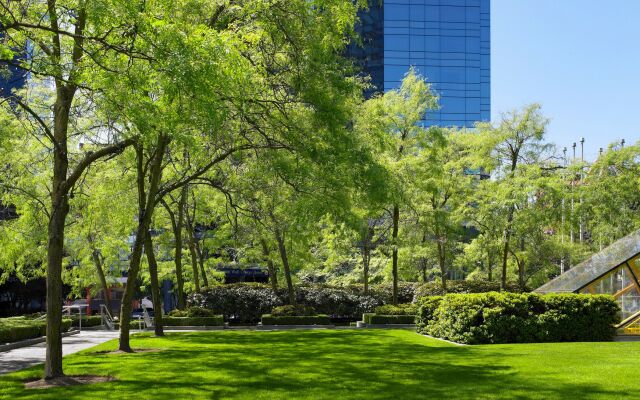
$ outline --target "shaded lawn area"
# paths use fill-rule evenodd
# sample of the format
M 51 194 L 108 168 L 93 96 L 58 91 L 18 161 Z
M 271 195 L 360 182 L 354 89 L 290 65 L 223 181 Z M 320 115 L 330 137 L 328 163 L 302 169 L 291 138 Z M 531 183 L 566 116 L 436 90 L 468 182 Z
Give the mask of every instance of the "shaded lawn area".
M 17 399 L 320 399 L 442 399 L 566 399 L 635 398 L 640 390 L 640 343 L 576 343 L 472 346 L 460 347 L 401 330 L 329 330 L 325 331 L 282 331 L 276 332 L 230 331 L 187 333 L 170 333 L 166 338 L 155 338 L 147 334 L 134 336 L 133 346 L 137 348 L 156 348 L 164 351 L 133 354 L 104 354 L 105 350 L 115 350 L 117 342 L 113 341 L 64 358 L 66 374 L 110 375 L 119 379 L 115 382 L 54 389 L 24 389 L 23 380 L 42 375 L 42 366 L 0 377 L 0 398 Z

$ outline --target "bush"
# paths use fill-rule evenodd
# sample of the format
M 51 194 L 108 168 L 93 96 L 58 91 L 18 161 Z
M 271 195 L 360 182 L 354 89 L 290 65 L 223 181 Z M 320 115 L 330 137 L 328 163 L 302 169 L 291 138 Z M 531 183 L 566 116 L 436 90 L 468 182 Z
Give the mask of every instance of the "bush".
M 425 333 L 424 330 L 431 320 L 433 320 L 436 309 L 438 308 L 442 300 L 442 296 L 431 296 L 420 298 L 416 304 L 417 308 L 416 318 L 416 322 L 418 332 Z
M 38 320 L 21 317 L 8 318 L 0 319 L 0 343 L 9 343 L 18 341 L 46 336 L 46 320 Z M 72 322 L 70 319 L 62 319 L 62 332 L 66 332 L 70 329 Z
M 375 308 L 375 314 L 382 315 L 404 315 L 415 316 L 417 313 L 417 305 L 412 303 L 405 304 L 399 304 L 395 306 L 390 304 L 385 305 L 381 306 Z
M 262 315 L 262 324 L 265 325 L 330 325 L 332 320 L 326 315 L 304 316 L 275 316 L 268 314 Z
M 413 300 L 414 303 L 423 297 L 434 296 L 441 296 L 452 293 L 466 294 L 471 293 L 482 293 L 500 291 L 500 282 L 494 281 L 457 280 L 448 280 L 446 293 L 439 281 L 428 282 L 421 285 L 415 290 Z M 516 285 L 512 284 L 507 284 L 507 292 L 514 292 L 518 293 L 523 291 Z
M 99 315 L 93 315 L 91 316 L 82 316 L 82 327 L 93 327 L 102 325 L 103 321 L 102 322 L 102 317 Z M 72 326 L 75 327 L 79 327 L 79 318 L 77 315 L 73 315 L 71 321 L 72 319 Z
M 216 314 L 222 314 L 226 320 L 245 323 L 254 323 L 259 321 L 262 315 L 269 312 L 275 307 L 284 304 L 280 298 L 275 294 L 269 286 L 265 284 L 249 283 L 241 283 L 237 284 L 232 284 L 213 286 L 199 293 L 195 293 L 189 296 L 189 305 L 192 307 L 206 308 Z
M 384 303 L 380 300 L 371 296 L 366 296 L 353 292 L 346 288 L 342 288 L 322 286 L 301 286 L 296 289 L 296 299 L 297 303 L 312 307 L 318 312 L 335 318 L 342 317 L 346 317 L 354 319 L 358 319 L 362 313 L 373 311 L 375 307 Z M 279 293 L 282 303 L 286 303 L 288 296 L 286 290 L 280 290 Z
M 403 325 L 415 323 L 415 315 L 382 315 L 370 313 L 363 314 L 363 319 L 364 323 L 369 324 L 379 325 L 384 324 L 403 324 Z
M 218 316 L 202 317 L 180 317 L 168 316 L 163 318 L 163 324 L 166 326 L 224 326 L 224 320 L 222 315 L 216 315 Z
M 188 315 L 187 311 L 185 310 L 173 309 L 175 310 L 171 310 L 167 315 L 171 317 L 187 317 Z
M 272 316 L 312 316 L 317 314 L 314 308 L 309 306 L 299 305 L 286 305 L 282 306 L 274 307 L 271 313 Z
M 189 317 L 215 317 L 219 314 L 217 314 L 212 310 L 201 307 L 197 307 L 193 306 L 194 307 L 189 307 L 186 311 L 186 316 Z
M 417 331 L 462 343 L 474 344 L 491 343 L 511 343 L 569 341 L 602 341 L 611 340 L 615 334 L 615 324 L 618 319 L 619 308 L 613 297 L 571 294 L 554 295 L 524 294 L 490 292 L 479 294 L 450 294 L 438 299 L 425 299 L 420 301 L 417 323 Z

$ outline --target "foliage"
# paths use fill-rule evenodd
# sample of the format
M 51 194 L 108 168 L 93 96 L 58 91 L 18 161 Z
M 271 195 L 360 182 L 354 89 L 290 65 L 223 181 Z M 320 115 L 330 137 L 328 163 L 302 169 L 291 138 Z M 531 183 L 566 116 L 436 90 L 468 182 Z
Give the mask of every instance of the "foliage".
M 82 316 L 82 328 L 99 326 L 103 324 L 102 317 L 98 315 L 92 315 L 90 316 Z M 80 327 L 80 318 L 76 315 L 71 317 L 73 327 Z
M 310 306 L 306 306 L 297 304 L 299 305 L 286 305 L 282 306 L 274 307 L 270 315 L 275 317 L 290 316 L 312 316 L 317 314 L 314 308 Z
M 408 303 L 406 304 L 401 304 L 395 305 L 389 304 L 380 306 L 375 308 L 375 314 L 388 316 L 391 315 L 406 315 L 413 316 L 417 314 L 418 308 L 416 304 L 412 303 Z
M 452 280 L 447 282 L 447 287 L 446 292 L 438 282 L 428 282 L 417 287 L 413 298 L 414 302 L 418 302 L 422 297 L 433 296 L 441 296 L 450 293 L 480 293 L 496 291 L 500 291 L 500 282 L 496 281 L 466 280 Z M 514 284 L 509 284 L 507 290 L 511 292 L 521 292 L 520 288 Z
M 274 307 L 283 304 L 280 298 L 274 294 L 272 290 L 269 286 L 260 284 L 231 284 L 209 287 L 201 292 L 190 295 L 188 303 L 192 306 L 202 307 L 208 309 L 217 314 L 222 314 L 226 320 L 235 322 L 250 323 L 258 322 L 263 314 L 270 312 Z
M 30 318 L 22 316 L 24 317 L 12 317 L 0 319 L 0 343 L 9 343 L 39 337 L 46 336 L 46 320 Z M 63 319 L 61 328 L 62 332 L 68 331 L 71 327 L 72 323 L 72 319 Z
M 365 324 L 378 325 L 400 324 L 402 325 L 415 324 L 415 315 L 389 315 L 370 313 L 363 313 L 363 320 Z
M 216 316 L 187 316 L 183 317 L 175 316 L 170 316 L 163 318 L 163 323 L 167 326 L 224 326 L 224 320 L 222 315 L 218 315 Z
M 418 320 L 418 331 L 446 339 L 468 344 L 579 341 L 604 341 L 611 340 L 615 334 L 615 325 L 619 320 L 619 308 L 613 297 L 602 295 L 582 295 L 572 294 L 550 295 L 503 293 L 492 292 L 479 294 L 450 294 L 438 299 L 428 298 L 421 303 Z M 439 303 L 435 311 L 434 306 Z
M 331 325 L 331 321 L 329 316 L 321 314 L 317 315 L 309 316 L 276 316 L 268 314 L 264 314 L 261 319 L 262 325 Z

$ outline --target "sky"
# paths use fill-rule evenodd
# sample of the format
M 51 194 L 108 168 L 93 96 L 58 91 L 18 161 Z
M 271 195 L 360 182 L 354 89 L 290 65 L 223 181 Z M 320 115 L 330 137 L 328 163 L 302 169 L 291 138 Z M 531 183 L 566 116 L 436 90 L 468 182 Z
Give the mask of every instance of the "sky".
M 625 139 L 628 144 L 640 140 L 640 0 L 491 0 L 491 51 L 492 119 L 497 122 L 501 113 L 533 102 L 542 104 L 544 114 L 550 119 L 547 137 L 561 149 L 566 146 L 571 157 L 573 142 L 578 142 L 577 155 L 580 155 L 580 138 L 585 137 L 584 151 L 586 159 L 595 159 L 600 147 L 607 148 L 610 143 Z

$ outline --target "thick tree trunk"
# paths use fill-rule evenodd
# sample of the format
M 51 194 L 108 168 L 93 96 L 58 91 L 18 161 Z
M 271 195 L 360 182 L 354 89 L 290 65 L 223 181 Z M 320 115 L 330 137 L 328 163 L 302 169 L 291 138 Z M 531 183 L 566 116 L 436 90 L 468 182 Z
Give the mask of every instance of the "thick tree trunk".
M 392 241 L 392 265 L 393 287 L 392 301 L 394 305 L 398 305 L 398 240 L 399 214 L 399 208 L 398 204 L 394 204 L 393 209 L 393 213 L 392 220 L 393 218 Z
M 153 242 L 151 237 L 148 233 L 145 238 L 144 248 L 149 267 L 154 317 L 154 330 L 155 336 L 164 336 L 163 325 L 163 318 L 162 299 L 159 282 L 157 261 L 154 252 Z
M 52 194 L 52 211 L 48 229 L 48 258 L 46 288 L 46 307 L 47 317 L 46 340 L 46 353 L 44 379 L 50 379 L 63 376 L 62 359 L 62 338 L 61 334 L 62 318 L 62 269 L 65 220 L 69 210 L 68 201 L 66 194 L 61 194 L 59 189 Z M 54 187 L 61 184 L 61 177 L 66 175 L 66 167 L 58 167 L 54 176 Z M 58 172 L 58 168 L 65 169 L 63 173 Z
M 197 255 L 197 259 L 204 286 L 207 287 L 209 286 L 208 278 L 204 267 L 204 262 L 205 258 L 204 254 L 195 237 L 195 230 L 193 234 L 194 236 L 195 250 Z
M 121 306 L 120 319 L 120 327 L 119 350 L 126 352 L 132 352 L 129 335 L 132 307 L 132 303 L 141 262 L 144 241 L 148 232 L 156 202 L 156 196 L 162 173 L 162 162 L 169 140 L 166 136 L 160 135 L 157 141 L 156 150 L 151 164 L 149 180 L 149 189 L 145 194 L 145 180 L 143 164 L 143 151 L 140 145 L 137 149 L 137 162 L 139 205 L 139 210 L 138 225 L 127 276 L 127 280 Z
M 369 274 L 371 254 L 372 247 L 372 243 L 374 232 L 374 228 L 371 226 L 369 226 L 369 221 L 367 221 L 367 226 L 365 236 L 363 242 L 363 272 L 364 294 L 368 296 L 369 288 Z
M 278 247 L 281 258 L 283 265 L 284 273 L 287 284 L 288 293 L 289 297 L 289 301 L 291 305 L 296 305 L 296 297 L 295 292 L 293 287 L 291 274 L 283 234 L 278 230 L 276 230 L 275 234 Z
M 92 257 L 100 282 L 103 294 L 105 305 L 112 316 L 113 314 L 113 310 L 112 306 L 110 293 L 103 267 L 102 257 L 101 256 L 100 251 L 94 248 L 92 251 Z
M 278 286 L 276 270 L 273 262 L 270 257 L 270 252 L 267 243 L 265 239 L 260 239 L 263 253 L 268 270 L 269 274 L 269 280 L 271 284 L 272 290 L 277 293 Z
M 195 239 L 191 233 L 189 233 L 189 239 L 188 243 L 189 247 L 192 268 L 193 272 L 195 287 L 196 292 L 200 292 L 199 271 L 198 260 L 194 241 Z

